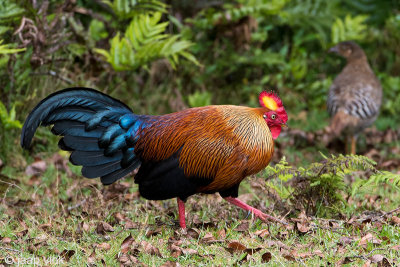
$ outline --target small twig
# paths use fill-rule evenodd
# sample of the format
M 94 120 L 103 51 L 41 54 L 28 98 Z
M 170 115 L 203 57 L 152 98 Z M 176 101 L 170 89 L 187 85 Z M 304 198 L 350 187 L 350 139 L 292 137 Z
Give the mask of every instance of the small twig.
M 343 220 L 331 219 L 322 218 L 318 218 L 314 216 L 309 216 L 314 220 L 319 220 L 331 222 L 341 223 L 345 223 L 344 222 Z
M 339 229 L 342 230 L 347 230 L 343 227 L 337 228 L 326 227 L 318 225 L 314 223 L 311 225 L 315 228 L 319 228 L 325 230 L 329 230 L 333 232 L 335 232 L 339 234 L 343 234 L 342 232 L 338 231 Z
M 10 248 L 2 247 L 0 245 L 0 249 L 7 250 L 15 252 L 22 253 L 22 251 Z
M 400 210 L 400 207 L 399 207 L 395 209 L 385 213 L 384 214 L 380 216 L 382 218 L 388 216 L 386 215 L 390 215 Z
M 366 255 L 364 256 L 368 258 L 370 256 L 371 256 L 372 253 L 377 250 L 387 250 L 384 248 L 375 248 L 372 250 Z
M 73 209 L 75 209 L 79 207 L 85 203 L 86 203 L 87 199 L 85 199 L 75 205 L 74 206 L 70 206 L 66 209 L 69 211 Z
M 111 236 L 114 238 L 118 236 L 120 234 L 126 230 L 126 229 L 123 228 L 123 229 L 119 231 L 113 235 Z
M 359 255 L 349 256 L 346 257 L 350 258 L 358 258 L 366 260 L 369 258 L 367 257 L 370 257 L 373 252 L 377 250 L 387 250 L 384 248 L 376 248 L 372 250 L 367 254 L 365 255 Z
M 10 185 L 10 186 L 14 186 L 21 190 L 22 191 L 26 192 L 23 190 L 23 189 L 14 183 L 11 183 L 0 180 L 0 183 L 4 183 Z

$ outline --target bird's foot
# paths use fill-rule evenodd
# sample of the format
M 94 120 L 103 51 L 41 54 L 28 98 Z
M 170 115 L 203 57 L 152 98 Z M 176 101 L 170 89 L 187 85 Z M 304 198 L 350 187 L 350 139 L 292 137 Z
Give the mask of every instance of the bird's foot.
M 251 210 L 255 216 L 259 218 L 263 221 L 274 221 L 280 223 L 284 225 L 287 225 L 287 223 L 281 220 L 270 215 L 268 215 L 257 209 L 254 208 Z
M 225 200 L 232 204 L 237 206 L 243 209 L 251 212 L 257 217 L 264 221 L 268 221 L 267 220 L 278 222 L 284 225 L 287 225 L 287 223 L 279 219 L 272 216 L 268 215 L 257 209 L 247 204 L 236 198 L 230 197 L 225 197 Z

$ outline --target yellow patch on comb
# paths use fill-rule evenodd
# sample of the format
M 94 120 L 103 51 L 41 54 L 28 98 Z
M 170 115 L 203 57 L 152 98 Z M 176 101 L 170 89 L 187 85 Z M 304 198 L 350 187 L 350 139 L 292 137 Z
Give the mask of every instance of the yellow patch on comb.
M 273 111 L 277 110 L 278 106 L 276 102 L 273 98 L 267 96 L 263 96 L 262 99 L 264 106 Z

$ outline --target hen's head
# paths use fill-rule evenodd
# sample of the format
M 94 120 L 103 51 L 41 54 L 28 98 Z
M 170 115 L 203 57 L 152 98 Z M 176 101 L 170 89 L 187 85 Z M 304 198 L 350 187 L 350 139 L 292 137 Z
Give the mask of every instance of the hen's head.
M 262 91 L 259 96 L 259 102 L 261 106 L 270 109 L 262 115 L 267 124 L 271 132 L 273 139 L 276 139 L 279 135 L 281 131 L 282 126 L 286 127 L 286 123 L 288 119 L 288 116 L 281 100 L 274 92 L 268 92 Z
M 330 48 L 328 52 L 337 54 L 338 55 L 348 60 L 353 60 L 359 58 L 365 57 L 365 53 L 359 45 L 352 41 L 346 41 L 338 43 L 335 47 Z

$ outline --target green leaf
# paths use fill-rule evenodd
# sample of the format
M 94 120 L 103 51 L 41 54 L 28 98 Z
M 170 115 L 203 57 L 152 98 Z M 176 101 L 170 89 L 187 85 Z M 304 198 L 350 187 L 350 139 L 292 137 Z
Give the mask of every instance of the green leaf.
M 95 49 L 95 51 L 105 56 L 107 61 L 112 65 L 114 69 L 118 71 L 131 70 L 135 70 L 140 67 L 145 67 L 153 61 L 162 58 L 166 58 L 170 63 L 173 68 L 176 68 L 180 58 L 184 58 L 198 65 L 200 65 L 195 58 L 188 50 L 193 44 L 187 40 L 182 40 L 182 36 L 178 34 L 174 35 L 164 33 L 170 22 L 160 22 L 162 14 L 159 11 L 151 14 L 141 14 L 134 17 L 125 32 L 125 35 L 121 37 L 121 33 L 119 31 L 115 37 L 110 40 L 110 48 L 109 52 L 101 49 Z
M 344 19 L 337 18 L 332 26 L 331 31 L 331 39 L 333 44 L 335 44 L 343 41 L 352 40 L 363 40 L 367 37 L 366 32 L 367 27 L 365 22 L 369 16 L 363 15 L 358 15 L 354 17 L 348 14 Z
M 1 45 L 3 41 L 4 40 L 0 40 L 0 54 L 13 54 L 27 50 L 25 49 L 27 48 L 22 48 L 18 49 L 14 48 L 11 48 L 12 45 L 11 44 L 7 44 Z
M 89 34 L 92 39 L 96 41 L 98 41 L 107 37 L 108 35 L 107 31 L 105 29 L 104 23 L 101 21 L 94 19 L 92 20 L 91 21 L 89 27 Z

